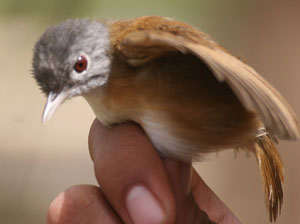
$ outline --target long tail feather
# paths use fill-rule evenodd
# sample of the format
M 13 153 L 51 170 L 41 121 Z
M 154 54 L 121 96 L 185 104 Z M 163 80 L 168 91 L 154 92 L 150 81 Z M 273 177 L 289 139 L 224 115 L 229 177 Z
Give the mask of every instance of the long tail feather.
M 270 221 L 276 221 L 277 215 L 281 212 L 281 208 L 283 201 L 283 195 L 282 184 L 284 180 L 283 171 L 283 164 L 279 154 L 275 146 L 274 142 L 278 142 L 270 136 L 266 130 L 261 129 L 259 134 L 257 135 L 255 143 L 255 154 L 259 165 L 264 188 L 266 204 L 269 211 Z

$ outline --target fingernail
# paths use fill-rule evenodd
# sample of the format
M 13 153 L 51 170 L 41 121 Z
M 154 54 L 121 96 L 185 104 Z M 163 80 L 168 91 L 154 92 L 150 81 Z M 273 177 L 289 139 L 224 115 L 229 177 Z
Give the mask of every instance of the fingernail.
M 126 200 L 127 208 L 128 211 L 131 218 L 135 224 L 159 224 L 163 223 L 164 219 L 164 213 L 158 201 L 151 192 L 144 187 L 142 186 L 135 186 L 128 192 Z

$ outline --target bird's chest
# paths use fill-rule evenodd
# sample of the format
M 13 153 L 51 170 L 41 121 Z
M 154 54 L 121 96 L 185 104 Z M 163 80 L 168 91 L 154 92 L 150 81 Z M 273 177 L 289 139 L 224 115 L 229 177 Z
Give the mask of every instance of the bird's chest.
M 125 121 L 134 121 L 141 125 L 147 135 L 159 153 L 165 156 L 180 159 L 185 161 L 190 160 L 195 156 L 197 149 L 200 145 L 194 142 L 190 142 L 182 136 L 178 135 L 176 132 L 172 132 L 174 125 L 178 127 L 181 124 L 176 124 L 168 112 L 163 110 L 150 108 L 144 108 L 140 99 L 130 106 L 124 104 L 125 100 L 127 102 L 131 100 L 127 97 L 120 101 L 121 95 L 116 101 L 112 95 L 107 96 L 107 91 L 99 88 L 84 96 L 84 97 L 90 105 L 98 120 L 105 125 L 109 126 L 115 123 L 121 123 Z M 144 103 L 150 100 L 147 97 L 143 99 Z M 126 95 L 123 91 L 123 97 Z M 159 99 L 155 99 L 156 102 Z

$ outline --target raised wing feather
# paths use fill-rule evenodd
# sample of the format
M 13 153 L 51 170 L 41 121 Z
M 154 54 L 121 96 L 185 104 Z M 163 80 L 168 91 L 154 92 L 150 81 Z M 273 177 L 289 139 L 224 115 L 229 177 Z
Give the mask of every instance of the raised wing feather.
M 291 140 L 299 138 L 299 126 L 295 115 L 291 108 L 277 91 L 252 68 L 229 53 L 217 44 L 205 36 L 201 36 L 202 33 L 200 32 L 190 38 L 188 33 L 184 33 L 183 27 L 178 27 L 180 32 L 174 32 L 174 27 L 172 27 L 172 31 L 152 30 L 130 32 L 124 36 L 119 46 L 119 50 L 128 58 L 128 62 L 134 66 L 138 66 L 152 59 L 171 51 L 179 51 L 184 54 L 189 53 L 193 54 L 209 66 L 212 72 L 220 82 L 227 82 L 230 87 L 240 100 L 247 110 L 255 110 L 266 127 L 271 133 L 282 139 L 289 139 Z

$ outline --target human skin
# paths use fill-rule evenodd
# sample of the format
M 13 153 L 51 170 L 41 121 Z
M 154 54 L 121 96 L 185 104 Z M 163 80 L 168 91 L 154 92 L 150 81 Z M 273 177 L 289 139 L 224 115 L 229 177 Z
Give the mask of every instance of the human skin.
M 90 154 L 94 164 L 95 176 L 100 186 L 82 185 L 73 186 L 57 196 L 48 209 L 47 224 L 62 224 L 93 223 L 118 224 L 122 223 L 131 224 L 183 224 L 202 224 L 206 223 L 235 224 L 241 223 L 226 206 L 204 182 L 190 164 L 180 162 L 170 159 L 161 158 L 140 127 L 133 123 L 126 123 L 108 128 L 102 125 L 99 121 L 95 120 L 92 125 L 89 136 L 89 144 Z

